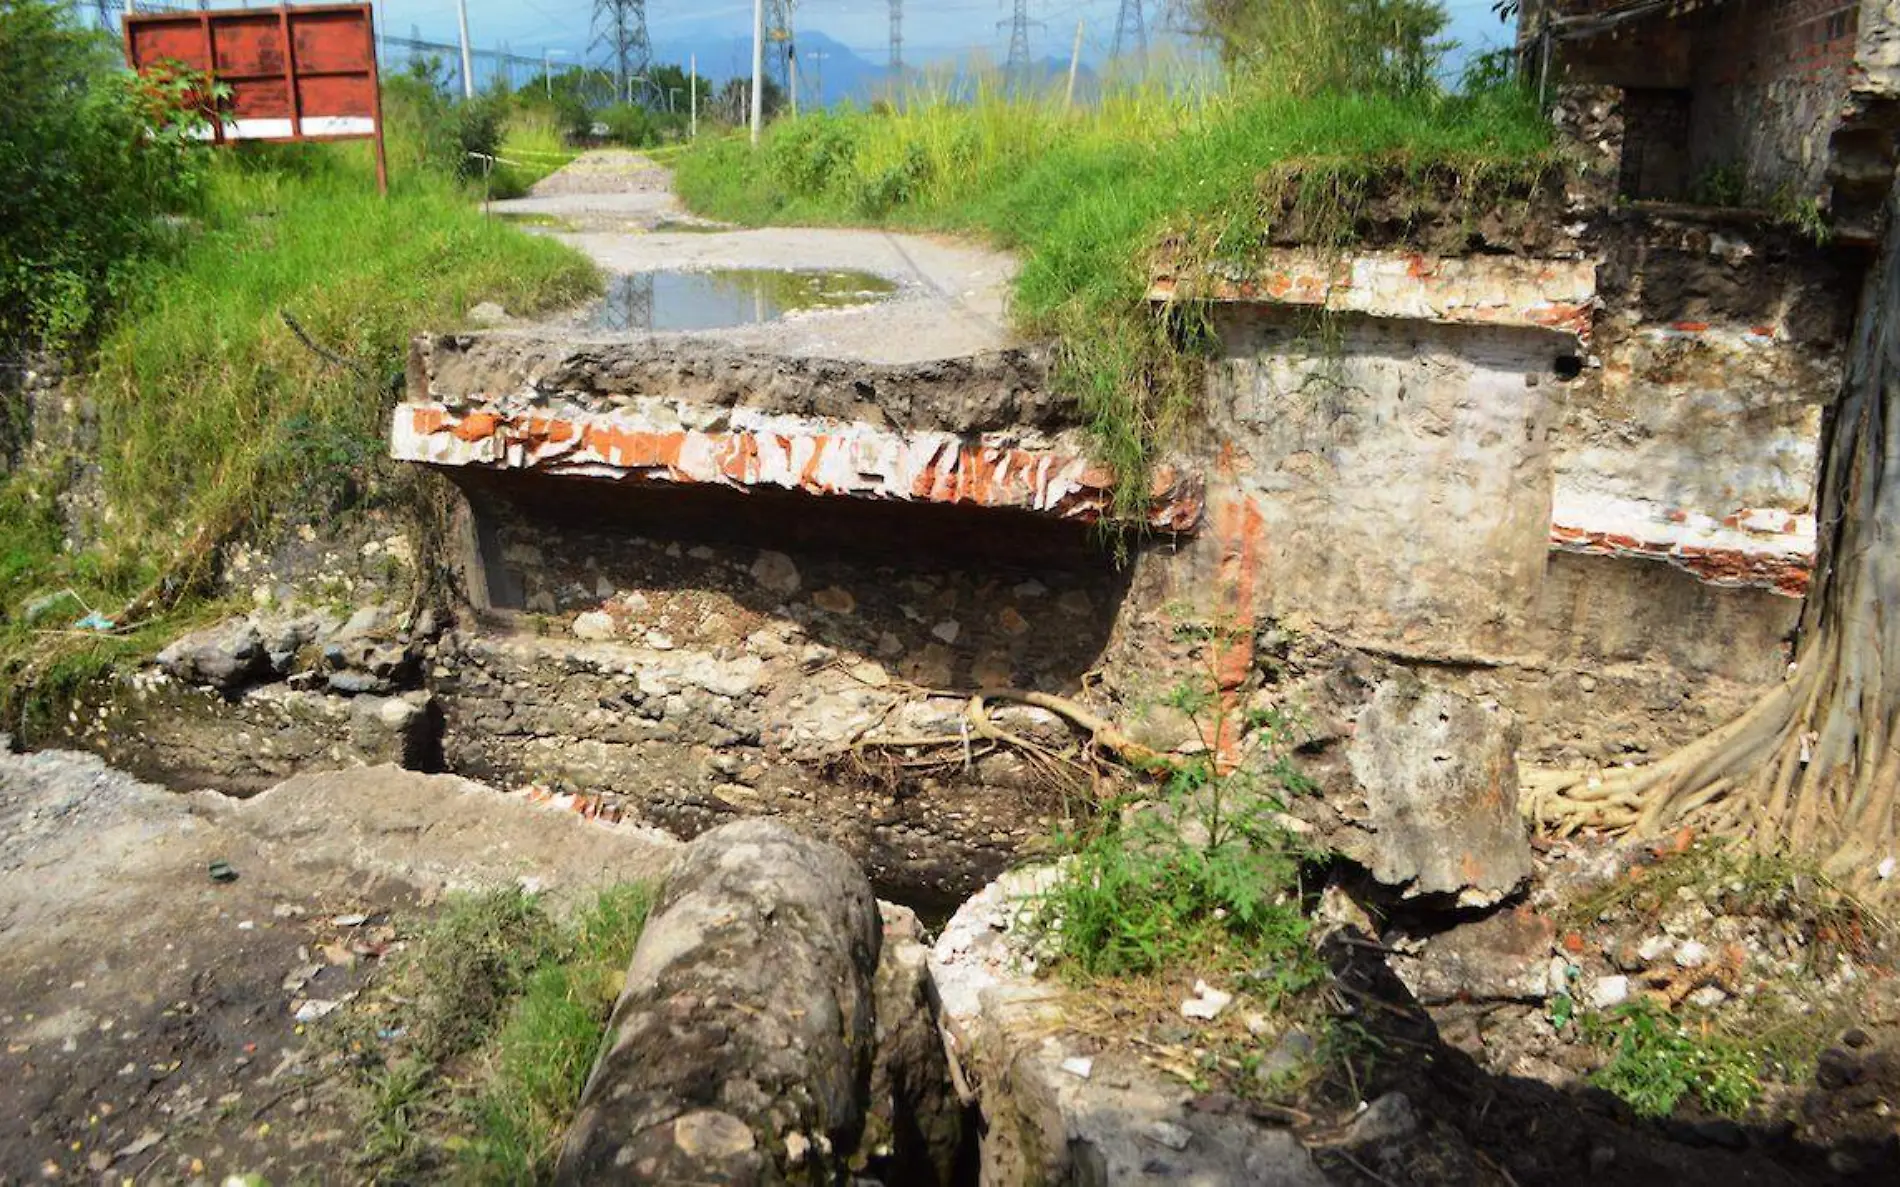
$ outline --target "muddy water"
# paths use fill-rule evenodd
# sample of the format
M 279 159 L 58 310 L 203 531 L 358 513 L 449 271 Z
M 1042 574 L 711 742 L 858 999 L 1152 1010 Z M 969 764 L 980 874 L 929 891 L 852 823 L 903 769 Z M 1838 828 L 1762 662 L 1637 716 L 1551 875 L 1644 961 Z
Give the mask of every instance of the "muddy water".
M 706 272 L 657 271 L 622 275 L 611 280 L 606 296 L 584 316 L 587 329 L 620 332 L 700 331 L 767 323 L 797 312 L 851 308 L 887 300 L 897 291 L 895 283 L 869 273 L 732 269 Z

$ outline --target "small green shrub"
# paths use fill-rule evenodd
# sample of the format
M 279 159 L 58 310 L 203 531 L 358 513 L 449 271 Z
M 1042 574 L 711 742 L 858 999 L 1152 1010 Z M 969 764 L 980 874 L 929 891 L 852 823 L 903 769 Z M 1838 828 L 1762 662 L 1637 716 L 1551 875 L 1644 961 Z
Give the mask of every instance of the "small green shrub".
M 1210 754 L 1173 762 L 1157 800 L 1105 815 L 1081 841 L 1032 921 L 1055 951 L 1062 967 L 1082 977 L 1140 976 L 1183 969 L 1232 972 L 1271 1007 L 1317 984 L 1324 973 L 1309 944 L 1300 875 L 1306 852 L 1276 820 L 1286 795 L 1306 786 L 1276 759 L 1261 768 L 1222 772 Z M 1182 686 L 1166 702 L 1201 723 L 1217 710 L 1213 696 Z
M 169 241 L 163 215 L 192 210 L 209 156 L 185 134 L 176 106 L 195 86 L 187 76 L 144 82 L 123 70 L 111 39 L 79 27 L 70 7 L 37 0 L 0 0 L 0 163 L 0 359 L 26 346 L 63 350 L 85 343 L 134 284 L 127 265 Z
M 1724 1035 L 1694 1036 L 1679 1021 L 1655 1003 L 1644 1000 L 1620 1006 L 1606 1015 L 1585 1018 L 1585 1035 L 1611 1052 L 1610 1060 L 1592 1076 L 1592 1082 L 1620 1098 L 1641 1116 L 1656 1118 L 1669 1116 L 1685 1096 L 1692 1096 L 1711 1112 L 1732 1116 L 1741 1115 L 1761 1097 L 1760 1060 L 1756 1054 Z
M 635 104 L 621 103 L 607 108 L 596 117 L 607 129 L 607 139 L 616 144 L 631 148 L 649 147 L 660 142 L 659 129 L 652 114 L 646 109 Z

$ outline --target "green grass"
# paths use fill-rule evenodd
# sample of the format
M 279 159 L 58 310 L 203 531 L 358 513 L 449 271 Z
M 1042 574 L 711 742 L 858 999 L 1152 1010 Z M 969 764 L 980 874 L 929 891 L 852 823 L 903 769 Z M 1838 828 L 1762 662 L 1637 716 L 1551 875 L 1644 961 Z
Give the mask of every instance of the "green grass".
M 473 1177 L 486 1182 L 537 1182 L 549 1179 L 561 1140 L 578 1104 L 652 900 L 649 888 L 637 884 L 606 891 L 573 925 L 557 958 L 534 971 L 492 1044 L 478 1091 L 465 1108 L 477 1135 L 465 1149 L 463 1164 Z
M 631 884 L 607 889 L 565 922 L 553 918 L 536 898 L 513 888 L 456 896 L 424 932 L 385 988 L 377 1009 L 345 1023 L 339 1038 L 361 1052 L 380 1049 L 370 1032 L 401 1033 L 401 1038 L 360 1070 L 365 1166 L 380 1181 L 435 1176 L 462 1182 L 523 1184 L 549 1181 L 564 1133 L 578 1104 L 653 897 L 649 886 Z
M 567 146 L 554 113 L 546 108 L 526 107 L 512 112 L 506 122 L 497 155 L 507 163 L 498 167 L 492 180 L 492 196 L 498 199 L 525 195 L 536 183 L 572 161 L 579 154 Z
M 1024 331 L 1060 340 L 1059 381 L 1079 395 L 1095 429 L 1099 454 L 1127 476 L 1140 476 L 1191 415 L 1209 339 L 1204 321 L 1185 308 L 1157 314 L 1144 299 L 1158 256 L 1241 267 L 1258 258 L 1277 226 L 1296 220 L 1304 237 L 1338 247 L 1352 238 L 1354 209 L 1372 195 L 1415 187 L 1447 191 L 1473 215 L 1521 198 L 1557 166 L 1548 125 L 1534 104 L 1513 89 L 1470 96 L 1283 94 L 1251 87 L 1221 92 L 1177 80 L 1116 88 L 1098 106 L 1071 112 L 1056 98 L 1018 99 L 987 89 L 965 104 L 922 94 L 898 109 L 826 113 L 775 123 L 757 152 L 743 136 L 701 140 L 676 163 L 679 192 L 698 214 L 751 224 L 863 224 L 972 233 L 1023 253 L 1012 313 Z M 1124 481 L 1121 510 L 1142 511 L 1144 483 Z
M 189 587 L 209 569 L 197 541 L 250 536 L 286 515 L 321 519 L 361 501 L 386 471 L 382 434 L 410 336 L 422 330 L 454 327 L 473 304 L 493 300 L 520 314 L 571 303 L 599 289 L 598 273 L 585 258 L 550 240 L 483 218 L 464 188 L 419 169 L 397 174 L 388 199 L 376 195 L 363 145 L 286 147 L 219 156 L 208 178 L 203 217 L 175 228 L 170 248 L 131 266 L 128 299 L 100 344 L 83 392 L 95 409 L 105 506 L 79 549 L 68 549 L 53 503 L 61 474 L 22 474 L 0 481 L 0 654 L 9 728 L 41 694 L 50 673 L 69 670 L 76 654 L 116 658 L 145 649 L 147 639 L 99 641 L 52 633 L 79 615 L 26 624 L 22 609 L 46 593 L 69 587 L 109 619 L 140 594 L 158 588 L 185 618 L 197 612 Z M 299 343 L 281 320 L 288 310 L 318 343 L 353 361 L 354 369 L 328 363 Z

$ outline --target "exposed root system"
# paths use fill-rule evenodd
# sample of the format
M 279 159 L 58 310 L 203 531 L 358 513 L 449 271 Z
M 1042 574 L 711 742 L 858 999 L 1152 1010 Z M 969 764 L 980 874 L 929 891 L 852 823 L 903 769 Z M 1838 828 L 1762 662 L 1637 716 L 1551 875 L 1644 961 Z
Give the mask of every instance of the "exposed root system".
M 1900 878 L 1880 875 L 1881 863 L 1896 854 L 1896 805 L 1900 795 L 1900 673 L 1888 675 L 1886 661 L 1900 654 L 1900 455 L 1900 260 L 1900 244 L 1891 238 L 1867 286 L 1844 393 L 1830 423 L 1827 466 L 1821 486 L 1822 535 L 1816 589 L 1804 613 L 1797 661 L 1787 679 L 1734 721 L 1654 764 L 1592 772 L 1544 773 L 1527 780 L 1525 808 L 1537 824 L 1563 834 L 1585 828 L 1653 835 L 1687 824 L 1712 832 L 1744 836 L 1763 849 L 1790 848 L 1820 853 L 1828 873 L 1848 883 L 1890 892 Z

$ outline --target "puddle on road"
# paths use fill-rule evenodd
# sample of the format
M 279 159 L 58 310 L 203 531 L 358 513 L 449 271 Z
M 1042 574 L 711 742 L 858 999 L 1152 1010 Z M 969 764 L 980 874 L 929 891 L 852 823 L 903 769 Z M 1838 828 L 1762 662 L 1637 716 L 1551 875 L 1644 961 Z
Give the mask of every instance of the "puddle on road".
M 898 287 L 893 282 L 868 273 L 765 270 L 726 270 L 706 272 L 651 272 L 615 276 L 603 300 L 584 315 L 587 329 L 621 332 L 662 332 L 708 330 L 760 324 L 777 320 L 791 313 L 859 307 L 888 299 Z
M 707 221 L 692 221 L 672 219 L 664 219 L 653 224 L 652 233 L 724 234 L 739 229 L 730 224 Z
M 492 216 L 510 224 L 526 228 L 535 228 L 566 232 L 576 232 L 582 229 L 578 223 L 571 219 L 556 215 L 538 212 L 492 212 Z

